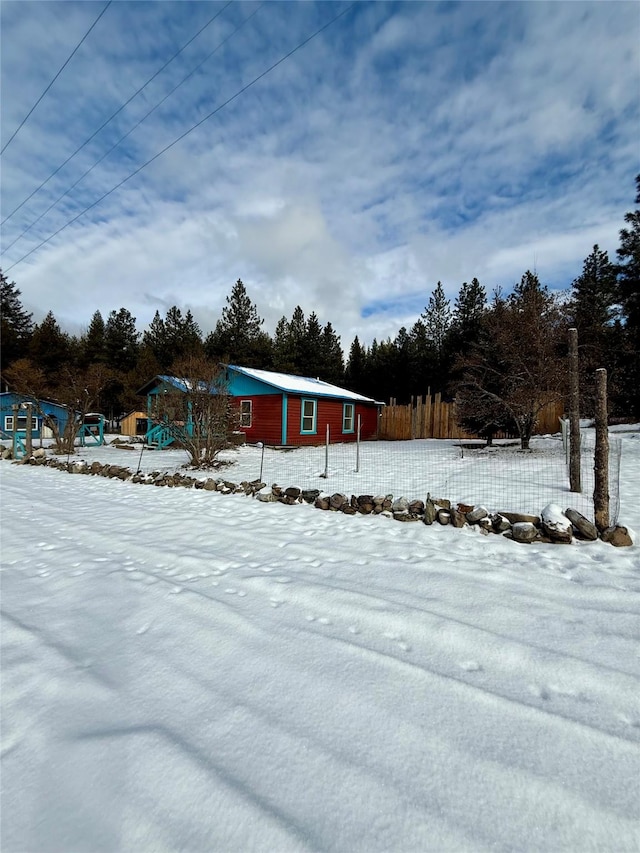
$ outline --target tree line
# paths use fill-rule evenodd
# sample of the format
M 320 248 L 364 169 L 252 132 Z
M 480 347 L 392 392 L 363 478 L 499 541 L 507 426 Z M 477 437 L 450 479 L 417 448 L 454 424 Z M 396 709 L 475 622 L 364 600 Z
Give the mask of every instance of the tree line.
M 467 427 L 488 436 L 509 424 L 527 433 L 536 416 L 534 398 L 539 402 L 565 390 L 567 329 L 578 328 L 581 356 L 583 412 L 591 414 L 594 369 L 604 366 L 609 372 L 612 414 L 640 417 L 640 208 L 626 214 L 615 262 L 597 244 L 584 262 L 582 270 L 566 293 L 552 294 L 533 271 L 526 271 L 509 296 L 496 289 L 490 295 L 476 278 L 462 284 L 452 305 L 439 281 L 419 318 L 409 329 L 402 327 L 394 337 L 364 345 L 356 335 L 346 357 L 332 324 L 297 306 L 290 318 L 283 316 L 270 336 L 241 279 L 234 284 L 215 328 L 205 336 L 191 313 L 171 306 L 162 317 L 159 310 L 142 334 L 137 330 L 135 317 L 124 307 L 112 310 L 106 318 L 96 310 L 84 334 L 76 336 L 63 332 L 51 310 L 38 325 L 21 304 L 19 288 L 0 271 L 1 361 L 3 378 L 16 390 L 23 388 L 59 399 L 67 387 L 94 384 L 93 402 L 111 420 L 141 406 L 135 392 L 153 375 L 171 372 L 175 365 L 187 358 L 229 363 L 315 377 L 383 401 L 408 402 L 412 396 L 438 392 L 457 400 L 459 413 Z M 636 179 L 636 204 L 640 206 L 640 174 Z

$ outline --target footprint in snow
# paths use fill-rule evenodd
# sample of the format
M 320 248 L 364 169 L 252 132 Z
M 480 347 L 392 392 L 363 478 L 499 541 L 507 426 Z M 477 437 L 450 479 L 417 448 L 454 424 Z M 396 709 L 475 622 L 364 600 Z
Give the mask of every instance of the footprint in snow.
M 481 664 L 474 660 L 467 660 L 459 663 L 460 668 L 468 672 L 478 672 L 483 670 Z

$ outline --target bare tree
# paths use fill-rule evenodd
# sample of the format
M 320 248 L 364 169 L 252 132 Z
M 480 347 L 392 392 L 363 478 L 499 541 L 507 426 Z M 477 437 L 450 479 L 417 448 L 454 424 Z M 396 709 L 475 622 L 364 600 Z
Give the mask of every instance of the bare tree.
M 55 453 L 68 454 L 72 452 L 79 432 L 87 414 L 94 410 L 101 393 L 111 377 L 111 372 L 102 364 L 92 364 L 85 370 L 80 370 L 70 367 L 63 367 L 58 371 L 54 380 L 47 377 L 42 369 L 28 359 L 20 359 L 12 364 L 6 372 L 13 388 L 19 393 L 32 398 L 34 409 L 52 433 L 55 445 Z M 50 413 L 46 411 L 43 402 L 47 400 L 56 403 L 66 411 L 66 418 L 62 424 Z
M 458 387 L 458 397 L 477 407 L 477 414 L 482 418 L 485 412 L 493 418 L 500 408 L 519 433 L 522 448 L 527 450 L 541 410 L 551 402 L 564 397 L 567 383 L 566 362 L 562 355 L 562 347 L 566 338 L 562 317 L 553 297 L 532 272 L 527 272 L 508 300 L 498 296 L 484 318 L 481 337 L 465 360 L 464 376 Z
M 175 442 L 189 453 L 191 466 L 198 468 L 211 467 L 221 450 L 229 446 L 229 435 L 235 424 L 235 416 L 223 369 L 203 358 L 193 356 L 184 358 L 173 365 L 174 376 L 177 381 L 175 389 L 162 394 L 157 404 L 155 419 Z

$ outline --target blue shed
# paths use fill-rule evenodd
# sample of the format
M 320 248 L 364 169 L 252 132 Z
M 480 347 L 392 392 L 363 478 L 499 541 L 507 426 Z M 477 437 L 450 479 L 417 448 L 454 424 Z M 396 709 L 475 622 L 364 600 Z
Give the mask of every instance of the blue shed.
M 22 406 L 30 402 L 33 404 L 32 413 L 32 439 L 52 438 L 51 429 L 46 425 L 44 416 L 55 419 L 59 426 L 60 432 L 64 431 L 68 416 L 68 410 L 62 405 L 46 400 L 39 400 L 30 396 L 9 391 L 0 393 L 0 438 L 12 440 L 14 427 L 14 405 Z M 23 437 L 26 435 L 27 423 L 26 418 L 27 414 L 25 408 L 21 408 L 18 413 L 17 428 L 18 434 Z

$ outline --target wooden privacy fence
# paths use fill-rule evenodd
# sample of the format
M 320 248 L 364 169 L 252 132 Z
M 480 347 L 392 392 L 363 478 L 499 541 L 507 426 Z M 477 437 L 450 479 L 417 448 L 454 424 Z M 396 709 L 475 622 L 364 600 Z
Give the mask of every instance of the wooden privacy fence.
M 479 437 L 475 434 L 468 432 L 459 427 L 456 420 L 455 403 L 442 401 L 441 394 L 437 392 L 436 396 L 429 395 L 413 398 L 411 403 L 404 405 L 397 405 L 392 397 L 390 404 L 382 409 L 381 413 L 378 436 L 384 440 L 403 440 L 432 438 L 445 439 L 474 439 Z M 539 413 L 535 434 L 557 433 L 559 428 L 559 419 L 563 414 L 563 402 L 555 400 L 547 404 Z M 497 432 L 494 438 L 508 438 L 517 437 L 517 433 Z

